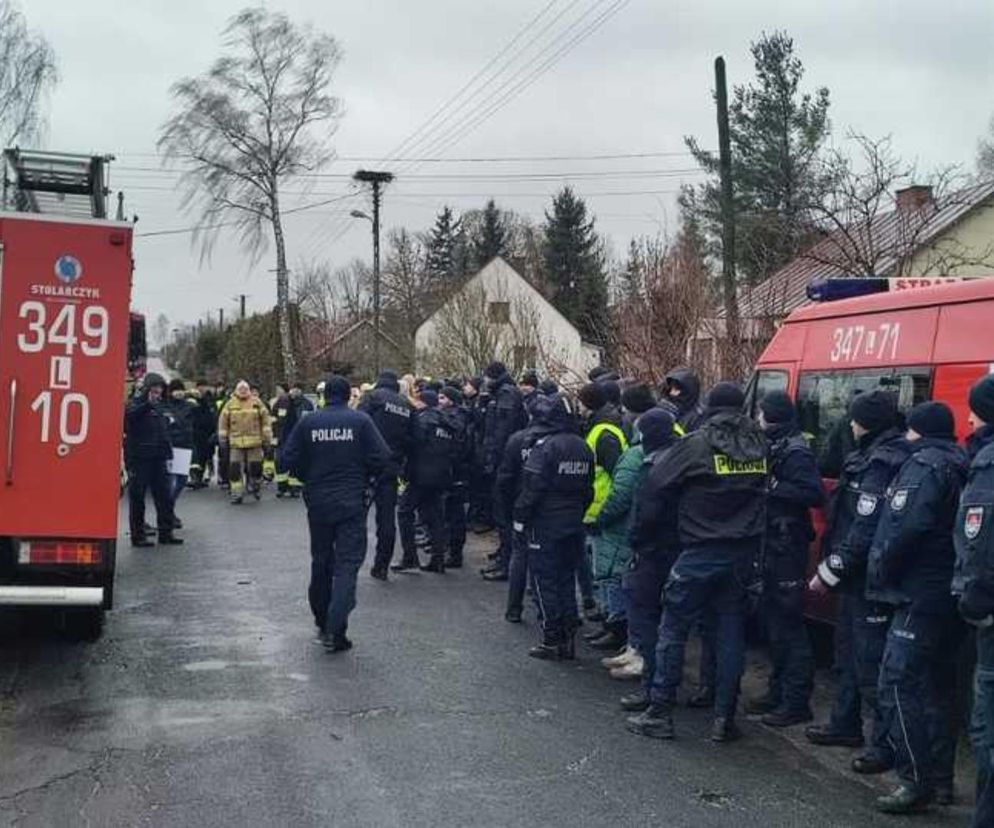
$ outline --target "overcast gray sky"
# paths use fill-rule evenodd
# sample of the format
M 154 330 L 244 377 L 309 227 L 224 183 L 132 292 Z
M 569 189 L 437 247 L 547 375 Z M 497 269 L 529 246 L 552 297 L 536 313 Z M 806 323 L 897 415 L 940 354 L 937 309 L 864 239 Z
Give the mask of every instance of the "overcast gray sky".
M 539 218 L 553 191 L 569 182 L 587 199 L 601 229 L 621 251 L 631 236 L 674 228 L 673 194 L 682 181 L 696 180 L 681 137 L 693 133 L 710 147 L 715 129 L 711 97 L 713 57 L 725 55 L 731 84 L 751 78 L 749 43 L 765 30 L 784 29 L 794 37 L 809 87 L 829 86 L 835 136 L 853 129 L 875 136 L 893 134 L 896 151 L 926 167 L 950 163 L 972 164 L 977 140 L 994 109 L 992 92 L 994 4 L 987 0 L 790 0 L 629 0 L 502 109 L 441 153 L 445 158 L 675 153 L 635 159 L 501 163 L 392 163 L 403 173 L 385 196 L 384 225 L 423 229 L 445 202 L 460 210 L 479 206 L 492 195 L 501 205 Z M 128 211 L 140 215 L 138 233 L 186 227 L 193 217 L 182 214 L 172 178 L 156 171 L 155 138 L 170 109 L 169 87 L 177 78 L 202 72 L 219 52 L 221 28 L 244 3 L 239 0 L 85 0 L 21 0 L 30 25 L 48 37 L 58 56 L 61 81 L 50 102 L 47 149 L 110 152 L 118 156 L 112 184 L 126 192 Z M 391 152 L 548 5 L 551 0 L 504 0 L 488 3 L 459 0 L 270 0 L 267 5 L 336 36 L 345 54 L 333 85 L 346 110 L 332 144 L 342 158 L 324 171 L 344 178 L 321 180 L 309 195 L 291 195 L 290 206 L 350 192 L 345 175 Z M 162 310 L 174 320 L 192 321 L 207 311 L 232 307 L 231 296 L 247 292 L 249 309 L 266 309 L 275 302 L 271 255 L 254 265 L 231 239 L 222 237 L 210 262 L 202 264 L 185 234 L 137 238 L 134 305 L 153 316 Z M 368 223 L 341 217 L 364 203 L 361 197 L 288 217 L 290 265 L 317 258 L 340 264 L 370 251 Z M 541 52 L 544 60 L 569 39 L 565 28 L 587 13 L 573 34 L 613 8 L 615 0 L 557 0 L 517 43 L 519 48 L 548 27 L 488 92 Z M 487 181 L 482 177 L 513 173 L 545 173 L 549 180 Z M 414 147 L 414 157 L 434 156 L 438 147 Z M 454 127 L 473 111 L 472 103 L 449 122 Z M 426 180 L 425 175 L 454 175 L 458 178 Z

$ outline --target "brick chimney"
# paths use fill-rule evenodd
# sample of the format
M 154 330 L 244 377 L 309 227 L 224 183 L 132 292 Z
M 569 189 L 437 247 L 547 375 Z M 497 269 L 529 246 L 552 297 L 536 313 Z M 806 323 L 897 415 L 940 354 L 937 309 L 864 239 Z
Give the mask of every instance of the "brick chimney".
M 913 185 L 897 190 L 895 194 L 897 208 L 899 212 L 904 213 L 916 211 L 934 205 L 933 187 L 926 185 Z

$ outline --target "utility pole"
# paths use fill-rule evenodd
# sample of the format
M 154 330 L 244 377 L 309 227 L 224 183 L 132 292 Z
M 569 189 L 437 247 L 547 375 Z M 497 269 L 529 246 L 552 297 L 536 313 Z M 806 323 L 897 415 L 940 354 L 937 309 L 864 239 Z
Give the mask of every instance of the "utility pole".
M 374 374 L 379 375 L 381 369 L 380 360 L 380 329 L 381 319 L 380 296 L 380 285 L 379 214 L 381 198 L 381 186 L 390 182 L 395 178 L 391 172 L 379 171 L 358 170 L 352 178 L 357 181 L 371 184 L 373 201 L 372 229 L 373 235 L 373 294 L 374 316 Z
M 722 282 L 725 316 L 726 353 L 723 359 L 723 370 L 733 369 L 732 377 L 737 377 L 739 372 L 739 350 L 740 322 L 737 298 L 735 263 L 735 224 L 733 196 L 732 168 L 726 75 L 724 58 L 719 56 L 715 61 L 716 98 L 719 148 L 719 167 L 721 200 L 722 239 Z
M 240 316 L 240 320 L 244 320 L 246 317 L 246 302 L 247 294 L 238 294 L 235 298 L 239 299 Z
M 222 334 L 224 330 L 224 307 L 219 308 L 219 327 Z

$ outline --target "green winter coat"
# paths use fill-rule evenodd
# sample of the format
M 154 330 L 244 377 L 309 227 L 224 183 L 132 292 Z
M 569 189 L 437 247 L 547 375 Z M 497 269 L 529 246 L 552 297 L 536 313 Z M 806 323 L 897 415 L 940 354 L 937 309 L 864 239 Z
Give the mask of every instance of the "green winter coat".
M 620 575 L 628 569 L 633 554 L 629 539 L 634 511 L 633 506 L 644 475 L 643 467 L 644 451 L 639 443 L 626 450 L 616 464 L 613 474 L 610 492 L 598 516 L 597 525 L 599 532 L 593 539 L 593 573 L 596 580 Z

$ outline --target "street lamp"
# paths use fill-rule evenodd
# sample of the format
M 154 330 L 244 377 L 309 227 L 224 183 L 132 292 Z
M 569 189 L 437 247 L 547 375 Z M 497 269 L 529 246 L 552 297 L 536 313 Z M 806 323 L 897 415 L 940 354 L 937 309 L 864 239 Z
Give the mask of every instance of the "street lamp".
M 373 209 L 371 217 L 362 211 L 356 210 L 350 211 L 353 217 L 371 220 L 373 237 L 373 294 L 374 316 L 374 369 L 377 376 L 380 372 L 380 283 L 379 214 L 381 194 L 381 187 L 395 179 L 392 173 L 379 171 L 359 170 L 354 174 L 353 179 L 361 183 L 371 184 Z

